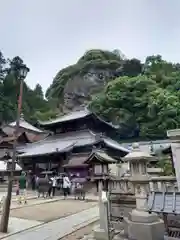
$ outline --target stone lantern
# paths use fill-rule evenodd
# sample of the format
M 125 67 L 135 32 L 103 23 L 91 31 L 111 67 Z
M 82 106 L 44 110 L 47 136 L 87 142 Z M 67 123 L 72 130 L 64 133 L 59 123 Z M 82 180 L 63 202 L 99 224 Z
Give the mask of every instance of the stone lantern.
M 133 183 L 135 189 L 136 203 L 136 208 L 140 210 L 148 209 L 147 208 L 147 197 L 149 190 L 149 184 L 150 178 L 147 172 L 147 164 L 153 157 L 148 153 L 140 151 L 138 143 L 134 143 L 132 147 L 133 147 L 132 151 L 124 157 L 124 161 L 127 162 L 129 162 L 130 172 L 130 176 L 129 180 Z
M 153 158 L 149 153 L 143 152 L 140 149 L 138 143 L 134 143 L 133 146 L 132 151 L 124 157 L 124 161 L 129 162 L 130 170 L 130 175 L 129 179 L 133 184 L 135 189 L 136 205 L 136 209 L 133 209 L 128 218 L 124 217 L 124 227 L 125 235 L 127 235 L 128 239 L 149 240 L 155 239 L 158 240 L 162 240 L 164 235 L 164 224 L 162 220 L 154 213 L 149 214 L 147 206 L 147 200 L 149 189 L 149 185 L 150 177 L 147 172 L 147 164 L 149 160 Z

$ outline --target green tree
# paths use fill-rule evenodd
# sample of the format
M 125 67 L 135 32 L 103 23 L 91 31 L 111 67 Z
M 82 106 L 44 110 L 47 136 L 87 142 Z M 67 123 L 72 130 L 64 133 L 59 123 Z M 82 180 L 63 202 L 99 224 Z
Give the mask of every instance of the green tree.
M 36 84 L 34 91 L 34 93 L 42 99 L 44 98 L 43 89 L 42 91 L 42 86 L 40 84 Z
M 161 168 L 163 170 L 162 175 L 165 176 L 170 176 L 174 175 L 174 172 L 173 171 L 171 159 L 166 158 L 162 157 L 161 156 L 157 164 L 157 167 Z
M 0 81 L 3 80 L 5 72 L 5 67 L 6 61 L 1 51 L 0 52 Z
M 139 130 L 139 135 L 144 138 L 151 138 L 162 137 L 166 136 L 166 130 L 174 128 L 179 127 L 180 123 L 180 104 L 177 95 L 172 93 L 165 89 L 160 88 L 157 82 L 151 78 L 146 76 L 141 75 L 136 77 L 131 78 L 127 77 L 121 77 L 109 83 L 105 88 L 104 92 L 99 95 L 91 102 L 90 107 L 91 109 L 106 120 L 114 123 L 119 125 L 123 131 L 126 130 L 125 133 L 128 134 L 128 129 L 130 134 L 137 125 Z
M 20 85 L 20 69 L 22 64 L 24 64 L 22 59 L 18 55 L 11 60 L 5 60 L 5 59 L 0 51 L 0 74 L 1 78 L 0 85 L 0 123 L 12 121 L 15 119 L 17 110 L 17 102 L 19 93 Z M 42 114 L 44 116 L 44 120 L 49 119 L 49 111 L 51 111 L 51 115 L 55 116 L 54 115 L 51 107 L 47 100 L 44 99 L 43 94 L 42 88 L 38 83 L 34 90 L 30 89 L 28 85 L 24 81 L 23 86 L 23 96 L 22 109 L 26 120 L 31 121 L 29 122 L 35 123 L 38 119 L 38 115 Z M 5 64 L 9 64 L 7 65 L 5 69 Z M 54 111 L 56 112 L 56 108 Z

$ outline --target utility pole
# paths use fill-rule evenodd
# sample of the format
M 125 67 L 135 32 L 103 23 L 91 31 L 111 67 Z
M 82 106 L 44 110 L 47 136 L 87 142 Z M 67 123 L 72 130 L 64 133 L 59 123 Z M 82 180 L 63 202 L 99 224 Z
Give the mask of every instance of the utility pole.
M 19 68 L 20 80 L 20 89 L 18 101 L 17 115 L 16 120 L 16 124 L 14 134 L 13 152 L 12 159 L 12 163 L 10 171 L 10 175 L 8 177 L 8 182 L 7 195 L 5 198 L 5 202 L 3 203 L 3 207 L 1 220 L 0 225 L 0 232 L 8 233 L 8 227 L 10 211 L 11 202 L 12 194 L 13 181 L 15 168 L 16 168 L 16 161 L 17 145 L 17 141 L 19 130 L 19 126 L 20 118 L 22 107 L 23 86 L 24 79 L 26 78 L 28 71 L 29 73 L 29 68 L 26 67 L 26 65 L 22 65 L 20 69 Z

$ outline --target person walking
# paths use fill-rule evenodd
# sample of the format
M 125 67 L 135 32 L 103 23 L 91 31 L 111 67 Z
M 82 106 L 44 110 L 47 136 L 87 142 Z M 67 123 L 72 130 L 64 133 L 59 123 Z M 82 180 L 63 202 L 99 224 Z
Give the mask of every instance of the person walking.
M 26 193 L 27 183 L 26 174 L 25 172 L 22 172 L 20 177 L 19 178 L 19 197 L 18 201 L 20 205 L 23 201 L 25 205 L 26 202 L 27 204 Z
M 48 197 L 50 198 L 51 197 L 52 189 L 52 182 L 51 177 L 48 182 L 49 183 L 48 190 Z
M 63 187 L 64 199 L 66 199 L 70 192 L 71 184 L 71 182 L 68 176 L 66 175 L 64 175 L 63 178 Z
M 32 191 L 35 191 L 36 189 L 36 176 L 33 174 L 31 177 L 31 183 Z

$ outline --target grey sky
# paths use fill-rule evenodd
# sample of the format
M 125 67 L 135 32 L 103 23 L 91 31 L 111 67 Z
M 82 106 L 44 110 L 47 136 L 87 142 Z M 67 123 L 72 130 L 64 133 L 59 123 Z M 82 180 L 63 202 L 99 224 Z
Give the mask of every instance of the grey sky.
M 144 60 L 144 56 L 160 53 L 166 59 L 174 61 L 180 61 L 180 0 L 50 0 L 0 0 L 0 18 L 1 26 L 0 49 L 6 57 L 11 57 L 19 55 L 31 69 L 27 79 L 28 84 L 33 88 L 37 82 L 42 85 L 44 90 L 49 86 L 58 70 L 68 65 L 75 63 L 80 56 L 87 50 L 94 48 L 99 48 L 112 50 L 119 49 L 128 57 L 136 57 Z

